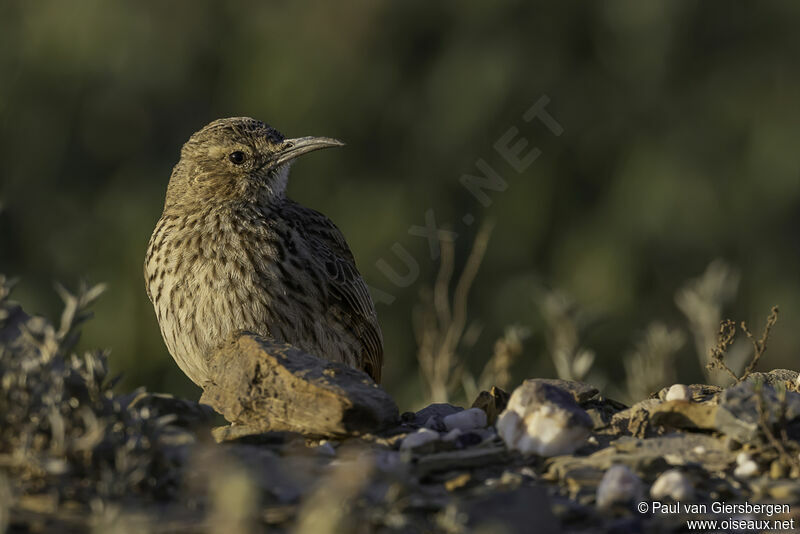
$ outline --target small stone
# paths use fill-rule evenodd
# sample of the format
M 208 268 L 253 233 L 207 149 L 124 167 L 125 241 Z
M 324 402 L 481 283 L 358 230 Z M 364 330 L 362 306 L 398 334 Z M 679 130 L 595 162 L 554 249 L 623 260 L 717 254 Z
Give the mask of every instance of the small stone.
M 703 446 L 697 446 L 691 451 L 695 454 L 699 456 L 703 456 L 707 453 L 707 449 Z
M 692 401 L 692 395 L 690 389 L 686 385 L 682 384 L 673 384 L 669 389 L 664 400 L 671 401 L 675 400 L 680 401 Z
M 787 474 L 787 469 L 785 464 L 781 460 L 777 459 L 771 463 L 770 468 L 770 478 L 775 480 L 784 478 Z
M 668 497 L 674 501 L 691 500 L 694 495 L 694 489 L 689 479 L 684 473 L 677 469 L 670 469 L 661 474 L 652 485 L 650 492 L 652 498 L 658 500 Z
M 464 487 L 471 479 L 471 475 L 468 473 L 464 473 L 450 479 L 445 482 L 445 488 L 451 492 L 457 489 Z
M 423 426 L 430 421 L 432 417 L 440 421 L 447 416 L 462 411 L 462 407 L 457 406 L 446 403 L 434 403 L 417 412 L 416 412 L 413 423 L 418 426 Z
M 498 417 L 497 430 L 508 448 L 527 454 L 535 453 L 544 456 L 553 456 L 572 453 L 583 445 L 590 434 L 593 426 L 592 419 L 575 401 L 571 394 L 558 387 L 535 380 L 527 380 L 512 393 L 507 409 Z
M 443 420 L 445 426 L 448 431 L 459 429 L 463 431 L 467 431 L 479 428 L 484 428 L 487 424 L 487 417 L 486 412 L 479 408 L 472 408 L 446 416 Z
M 733 475 L 742 478 L 749 478 L 757 476 L 760 472 L 758 464 L 752 460 L 739 465 L 735 469 Z
M 781 481 L 772 484 L 767 491 L 771 497 L 779 501 L 786 502 L 797 502 L 800 498 L 800 483 L 793 481 Z
M 400 450 L 412 450 L 417 449 L 429 443 L 439 440 L 440 436 L 438 432 L 426 428 L 422 428 L 417 431 L 406 436 L 403 440 L 400 446 Z
M 760 474 L 760 470 L 758 464 L 752 459 L 751 455 L 745 452 L 742 452 L 738 454 L 736 459 L 737 465 L 733 472 L 734 476 L 741 478 L 751 478 Z
M 636 474 L 627 467 L 623 465 L 614 465 L 606 471 L 597 489 L 596 498 L 596 503 L 599 508 L 607 508 L 616 504 L 626 505 L 632 501 L 639 501 L 643 492 L 643 486 L 642 482 Z

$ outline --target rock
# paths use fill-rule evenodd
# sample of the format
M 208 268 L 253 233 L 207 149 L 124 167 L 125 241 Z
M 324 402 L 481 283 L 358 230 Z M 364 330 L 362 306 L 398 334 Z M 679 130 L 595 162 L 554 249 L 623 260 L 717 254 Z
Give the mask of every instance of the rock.
M 665 426 L 682 429 L 714 429 L 718 406 L 711 403 L 696 403 L 683 400 L 668 400 L 654 407 L 650 412 L 650 424 L 658 426 Z
M 640 501 L 643 494 L 643 485 L 641 479 L 632 471 L 628 467 L 621 465 L 614 465 L 606 471 L 597 489 L 596 496 L 596 503 L 599 508 L 606 508 L 616 505 L 627 505 L 634 501 Z
M 692 394 L 690 390 L 686 385 L 680 384 L 673 384 L 669 389 L 665 397 L 665 401 L 692 401 Z
M 770 478 L 774 480 L 779 479 L 786 478 L 788 470 L 786 465 L 779 459 L 777 459 L 771 462 L 769 472 Z
M 785 481 L 775 482 L 770 485 L 767 490 L 768 494 L 774 499 L 778 500 L 780 502 L 796 502 L 800 500 L 800 482 L 784 480 Z
M 555 386 L 571 394 L 576 402 L 580 404 L 588 401 L 594 397 L 599 393 L 599 390 L 593 386 L 579 381 L 575 381 L 558 379 L 530 379 L 525 382 L 532 380 L 554 386 Z
M 252 334 L 245 333 L 228 340 L 209 360 L 210 381 L 205 384 L 201 402 L 210 405 L 229 421 L 266 431 L 291 431 L 314 436 L 336 436 L 359 435 L 379 430 L 397 422 L 398 410 L 392 398 L 380 388 L 363 372 L 341 364 L 320 359 L 288 344 L 273 342 Z
M 737 466 L 734 470 L 733 475 L 742 478 L 749 478 L 754 477 L 760 474 L 760 472 L 757 462 L 750 460 Z
M 775 387 L 767 383 L 762 383 L 760 394 L 757 390 L 756 382 L 747 380 L 739 384 L 725 389 L 720 397 L 719 405 L 714 422 L 714 428 L 742 443 L 747 443 L 756 438 L 759 433 L 759 402 L 769 423 L 775 425 L 780 419 L 781 404 Z M 784 418 L 787 424 L 800 416 L 800 393 L 792 391 L 785 391 L 786 398 Z
M 510 395 L 500 388 L 493 386 L 490 391 L 481 391 L 471 406 L 474 408 L 479 408 L 486 412 L 488 425 L 494 425 L 500 413 L 506 408 Z
M 497 423 L 497 431 L 508 447 L 526 454 L 534 453 L 544 456 L 552 456 L 572 453 L 585 443 L 593 427 L 593 421 L 585 411 L 578 406 L 572 395 L 560 388 L 540 380 L 527 380 L 512 393 L 507 409 L 500 416 Z
M 760 472 L 759 466 L 752 458 L 750 454 L 742 452 L 737 455 L 736 462 L 737 466 L 734 470 L 733 475 L 742 478 L 751 478 L 757 476 Z
M 768 372 L 755 372 L 750 374 L 745 380 L 745 382 L 762 382 L 771 386 L 780 385 L 789 385 L 796 384 L 800 376 L 797 371 L 782 369 L 774 369 Z
M 413 469 L 416 476 L 421 478 L 433 473 L 474 468 L 509 462 L 511 457 L 506 448 L 501 446 L 479 447 L 467 448 L 459 450 L 439 452 L 420 456 L 416 462 Z
M 648 429 L 650 418 L 650 412 L 661 404 L 660 399 L 646 399 L 635 404 L 629 408 L 623 410 L 613 415 L 609 424 L 611 427 L 619 432 L 628 432 L 635 436 L 644 437 Z
M 415 413 L 413 419 L 409 423 L 418 427 L 425 426 L 434 430 L 441 431 L 445 430 L 443 419 L 449 415 L 462 411 L 462 407 L 457 406 L 445 403 L 434 403 Z
M 487 417 L 486 412 L 479 408 L 470 408 L 470 409 L 458 412 L 445 417 L 443 421 L 447 430 L 450 431 L 457 429 L 464 431 L 487 427 Z
M 420 428 L 417 432 L 407 435 L 403 440 L 400 446 L 400 450 L 414 450 L 419 449 L 426 445 L 437 441 L 441 438 L 438 432 L 425 428 Z
M 451 492 L 461 488 L 465 486 L 469 483 L 471 479 L 471 475 L 468 473 L 463 473 L 445 481 L 444 485 L 446 490 Z
M 651 488 L 650 493 L 651 497 L 656 500 L 661 500 L 668 497 L 674 501 L 689 500 L 693 498 L 694 494 L 694 489 L 688 477 L 681 471 L 677 469 L 671 469 L 664 472 L 656 479 Z

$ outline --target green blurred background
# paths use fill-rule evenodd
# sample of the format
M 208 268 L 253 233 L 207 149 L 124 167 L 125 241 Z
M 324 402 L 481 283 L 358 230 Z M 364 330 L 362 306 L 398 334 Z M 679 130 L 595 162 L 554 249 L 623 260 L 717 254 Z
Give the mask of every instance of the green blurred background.
M 470 300 L 470 317 L 484 325 L 476 344 L 460 356 L 477 373 L 507 324 L 527 325 L 532 333 L 514 370 L 514 379 L 555 374 L 546 350 L 544 322 L 533 295 L 540 286 L 558 287 L 602 320 L 581 341 L 597 353 L 596 369 L 613 383 L 622 379 L 621 360 L 652 319 L 683 329 L 687 323 L 673 301 L 677 289 L 718 257 L 740 270 L 741 288 L 725 314 L 760 327 L 771 305 L 780 303 L 782 313 L 763 367 L 797 367 L 800 290 L 800 38 L 800 4 L 793 2 L 586 2 L 466 1 L 440 4 L 416 2 L 97 2 L 3 2 L 0 8 L 0 272 L 22 278 L 14 296 L 30 311 L 56 316 L 61 306 L 51 282 L 74 287 L 81 278 L 110 285 L 83 334 L 83 347 L 110 347 L 113 368 L 124 373 L 123 390 L 138 386 L 196 397 L 200 393 L 180 372 L 167 353 L 143 286 L 142 265 L 147 241 L 161 211 L 166 184 L 182 144 L 195 129 L 220 116 L 248 115 L 267 121 L 288 136 L 327 135 L 346 140 L 348 147 L 308 156 L 294 166 L 288 192 L 293 198 L 326 214 L 344 231 L 368 283 L 397 297 L 391 305 L 377 305 L 386 343 L 385 385 L 403 407 L 418 404 L 421 392 L 410 311 L 437 273 L 425 240 L 407 233 L 432 208 L 438 224 L 458 231 L 457 263 L 463 262 L 478 224 L 467 227 L 460 221 L 466 212 L 497 223 Z M 507 192 L 490 193 L 492 205 L 485 209 L 458 183 L 461 175 L 475 172 L 476 159 L 485 158 L 510 182 Z M 514 173 L 491 147 L 513 125 L 543 153 L 523 174 Z M 382 258 L 402 270 L 391 246 L 400 242 L 420 264 L 420 277 L 407 288 L 395 288 L 375 265 Z M 565 129 L 558 138 L 537 121 L 525 124 L 520 115 L 544 94 L 551 99 L 547 109 Z M 703 377 L 688 342 L 679 357 L 679 378 L 689 381 Z

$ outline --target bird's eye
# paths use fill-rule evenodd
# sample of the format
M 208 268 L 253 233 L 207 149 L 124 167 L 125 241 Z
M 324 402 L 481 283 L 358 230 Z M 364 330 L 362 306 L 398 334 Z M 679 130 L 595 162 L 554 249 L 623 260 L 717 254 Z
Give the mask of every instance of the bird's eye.
M 246 157 L 245 153 L 241 151 L 234 151 L 229 156 L 229 160 L 236 165 L 240 165 L 245 162 Z

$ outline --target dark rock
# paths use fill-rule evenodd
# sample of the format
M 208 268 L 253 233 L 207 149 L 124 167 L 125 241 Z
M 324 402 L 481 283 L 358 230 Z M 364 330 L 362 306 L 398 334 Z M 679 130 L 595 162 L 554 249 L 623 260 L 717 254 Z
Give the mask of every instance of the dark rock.
M 210 358 L 209 365 L 211 380 L 205 384 L 201 402 L 208 404 L 224 415 L 228 421 L 248 426 L 261 431 L 287 431 L 316 436 L 337 436 L 358 435 L 377 431 L 398 422 L 398 410 L 393 400 L 364 373 L 345 365 L 320 359 L 290 345 L 273 342 L 252 334 L 244 333 L 228 341 Z
M 429 422 L 432 424 L 437 424 L 437 421 L 441 421 L 441 429 L 437 428 L 427 427 L 441 432 L 446 429 L 443 422 L 444 417 L 464 410 L 461 407 L 445 403 L 434 403 L 424 408 L 416 413 L 411 424 L 421 427 L 426 426 Z M 434 418 L 432 422 L 430 418 Z

